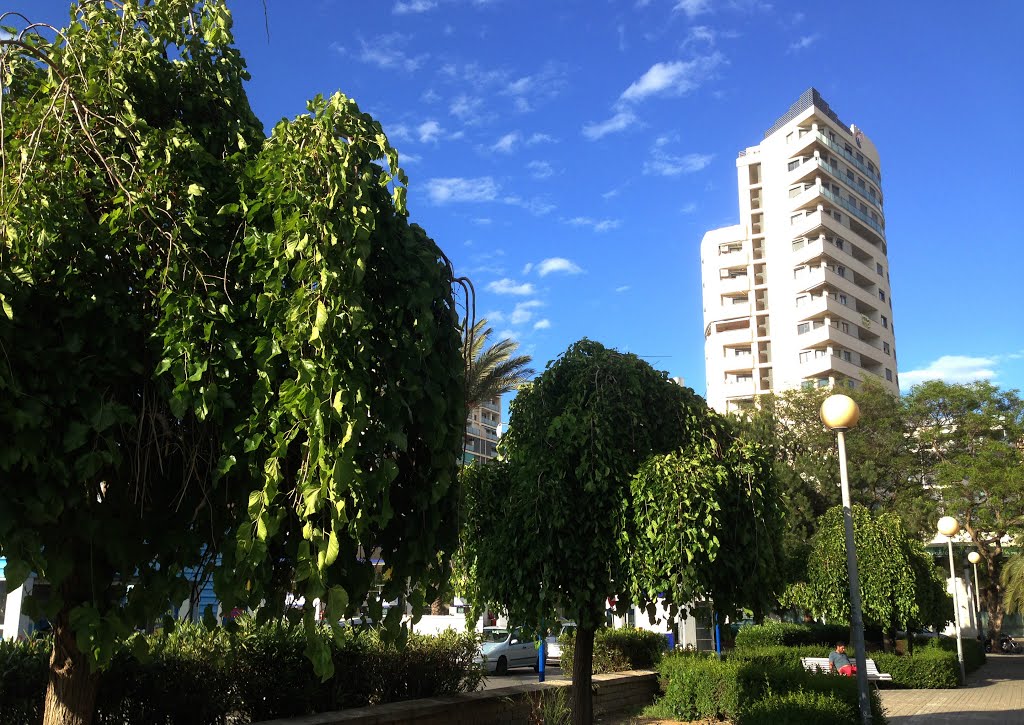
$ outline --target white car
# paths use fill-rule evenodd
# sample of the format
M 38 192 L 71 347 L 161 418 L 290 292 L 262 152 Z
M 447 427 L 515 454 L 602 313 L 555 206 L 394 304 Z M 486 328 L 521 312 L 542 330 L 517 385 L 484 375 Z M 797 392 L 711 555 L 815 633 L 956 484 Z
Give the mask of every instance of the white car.
M 559 634 L 565 634 L 574 632 L 577 626 L 575 622 L 563 622 L 559 633 L 550 635 L 546 639 L 546 664 L 552 664 L 559 665 L 562 653 L 559 638 Z
M 509 629 L 498 627 L 485 627 L 483 631 L 483 640 L 480 653 L 475 662 L 483 663 L 485 670 L 500 675 L 506 674 L 509 669 L 521 667 L 531 667 L 538 670 L 538 646 L 534 640 L 524 639 L 519 629 Z

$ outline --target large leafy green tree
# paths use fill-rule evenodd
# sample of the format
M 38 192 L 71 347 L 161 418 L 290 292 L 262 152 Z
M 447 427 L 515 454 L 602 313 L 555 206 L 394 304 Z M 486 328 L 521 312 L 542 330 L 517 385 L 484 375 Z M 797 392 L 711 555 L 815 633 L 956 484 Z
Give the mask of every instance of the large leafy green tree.
M 655 516 L 637 516 L 631 480 L 648 457 L 679 451 L 681 456 L 702 456 L 711 465 L 722 465 L 723 454 L 714 447 L 728 436 L 726 424 L 691 390 L 678 385 L 634 355 L 621 353 L 583 339 L 554 361 L 512 403 L 509 431 L 502 440 L 504 459 L 488 466 L 467 469 L 468 531 L 464 538 L 467 567 L 475 573 L 474 603 L 501 602 L 514 622 L 542 630 L 558 611 L 578 622 L 573 668 L 575 718 L 577 723 L 589 723 L 593 714 L 590 688 L 594 632 L 603 623 L 606 597 L 616 593 L 625 607 L 632 592 L 641 606 L 650 604 L 651 581 L 662 572 L 643 570 L 648 579 L 636 584 L 630 557 L 647 537 L 657 536 Z M 712 531 L 703 531 L 709 511 L 704 502 L 693 501 L 697 517 L 681 518 L 672 523 L 687 530 L 686 547 L 706 562 L 713 558 L 718 517 Z M 658 478 L 667 490 L 680 482 L 654 469 L 637 485 L 647 497 Z M 690 488 L 697 492 L 710 482 L 698 475 Z M 658 552 L 650 551 L 649 564 Z M 647 498 L 639 505 L 650 508 Z
M 54 645 L 46 704 L 46 723 L 90 722 L 98 667 L 108 662 L 122 638 L 187 595 L 184 568 L 222 557 L 214 582 L 225 606 L 281 603 L 284 589 L 326 601 L 330 621 L 338 621 L 365 600 L 375 577 L 371 556 L 386 560 L 384 599 L 429 600 L 447 576 L 437 552 L 454 548 L 455 474 L 465 416 L 460 340 L 449 264 L 432 240 L 405 220 L 405 177 L 379 124 L 342 95 L 311 101 L 307 114 L 277 125 L 268 139 L 245 99 L 246 64 L 232 44 L 231 17 L 222 0 L 167 0 L 157 3 L 80 3 L 63 33 L 47 35 L 38 25 L 0 35 L 0 70 L 3 85 L 0 201 L 0 550 L 14 583 L 34 570 L 53 586 L 46 612 L 54 627 Z M 330 672 L 324 647 L 309 652 L 322 675 Z M 397 611 L 384 622 L 399 637 Z
M 918 464 L 940 498 L 943 511 L 955 517 L 982 556 L 987 575 L 983 595 L 992 635 L 1000 633 L 1004 613 L 1002 571 L 1005 560 L 1004 543 L 1024 531 L 1024 402 L 1016 390 L 1003 390 L 985 380 L 961 385 L 931 380 L 913 388 L 907 398 L 908 417 L 913 428 Z
M 863 506 L 854 505 L 852 510 L 864 622 L 882 627 L 891 633 L 896 629 L 924 625 L 940 627 L 952 619 L 951 599 L 945 591 L 945 580 L 920 542 L 906 531 L 900 518 L 894 513 L 873 514 Z M 816 616 L 831 621 L 849 622 L 851 618 L 849 584 L 842 507 L 834 507 L 823 516 L 813 540 L 808 562 L 806 583 L 791 590 L 791 602 L 810 610 Z

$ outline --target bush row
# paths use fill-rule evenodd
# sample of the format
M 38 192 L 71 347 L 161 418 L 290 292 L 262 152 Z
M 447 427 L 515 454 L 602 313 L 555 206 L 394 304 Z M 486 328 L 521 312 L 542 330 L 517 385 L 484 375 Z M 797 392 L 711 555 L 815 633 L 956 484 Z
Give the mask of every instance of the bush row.
M 650 716 L 688 720 L 731 720 L 738 723 L 793 722 L 854 723 L 858 721 L 858 695 L 856 679 L 806 672 L 797 660 L 776 662 L 766 669 L 762 661 L 733 658 L 721 661 L 705 655 L 670 654 L 664 657 L 659 665 L 664 696 L 645 712 Z M 886 723 L 876 691 L 871 691 L 873 723 Z
M 667 639 L 665 635 L 638 628 L 625 628 L 617 629 L 603 628 L 596 631 L 593 656 L 593 674 L 600 674 L 638 669 L 654 669 L 667 647 Z M 563 672 L 571 674 L 575 645 L 575 631 L 560 636 L 559 640 L 562 649 L 560 662 Z
M 973 672 L 986 662 L 986 655 L 983 643 L 976 639 L 962 639 L 962 646 L 964 654 L 965 668 L 967 673 Z M 943 651 L 957 653 L 956 639 L 941 637 L 939 638 L 928 638 L 924 644 L 923 649 L 937 649 Z M 921 650 L 920 646 L 915 652 Z
M 336 676 L 322 683 L 304 654 L 307 644 L 301 628 L 282 624 L 243 627 L 236 635 L 222 629 L 208 630 L 199 625 L 182 624 L 172 634 L 149 636 L 150 654 L 143 662 L 126 652 L 119 654 L 101 675 L 94 722 L 98 725 L 221 725 L 227 722 L 247 722 L 425 697 L 440 696 L 478 689 L 482 670 L 472 662 L 478 648 L 475 635 L 448 631 L 436 637 L 411 635 L 404 650 L 383 643 L 374 631 L 348 635 L 339 643 L 322 633 L 329 641 Z M 41 722 L 50 648 L 48 640 L 0 644 L 0 725 L 28 725 Z
M 847 626 L 821 624 L 817 623 L 799 624 L 769 621 L 763 624 L 743 627 L 738 631 L 734 641 L 736 650 L 750 647 L 823 645 L 831 647 L 838 641 L 847 641 L 850 631 Z

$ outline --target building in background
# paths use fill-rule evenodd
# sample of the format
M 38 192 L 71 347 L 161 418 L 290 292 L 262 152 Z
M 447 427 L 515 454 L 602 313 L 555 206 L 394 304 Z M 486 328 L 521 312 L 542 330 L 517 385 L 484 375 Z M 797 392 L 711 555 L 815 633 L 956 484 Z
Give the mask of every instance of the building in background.
M 701 245 L 707 400 L 714 409 L 725 412 L 748 408 L 759 394 L 802 386 L 856 385 L 870 374 L 898 393 L 896 352 L 883 203 L 881 163 L 875 146 L 856 125 L 847 126 L 812 87 L 767 131 L 761 144 L 742 150 L 737 158 L 740 224 L 706 232 Z
M 476 407 L 470 410 L 466 425 L 463 462 L 467 464 L 475 462 L 486 462 L 494 459 L 497 455 L 496 446 L 500 435 L 501 425 L 501 396 L 496 396 Z

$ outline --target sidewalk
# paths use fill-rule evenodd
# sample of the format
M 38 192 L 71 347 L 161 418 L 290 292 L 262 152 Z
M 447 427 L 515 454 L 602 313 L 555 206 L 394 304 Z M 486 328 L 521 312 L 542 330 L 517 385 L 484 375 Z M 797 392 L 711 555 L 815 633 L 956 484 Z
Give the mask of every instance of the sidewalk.
M 891 725 L 971 725 L 975 723 L 989 725 L 1021 725 L 1024 721 L 1024 655 L 999 655 L 989 654 L 985 665 L 969 675 L 965 687 L 949 690 L 881 690 L 881 699 Z

